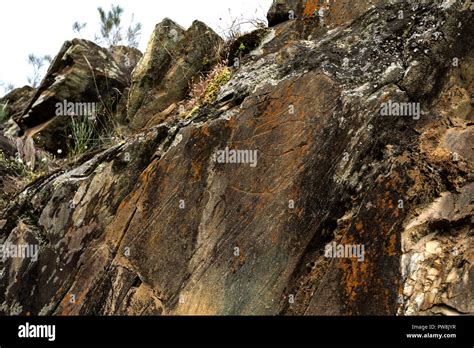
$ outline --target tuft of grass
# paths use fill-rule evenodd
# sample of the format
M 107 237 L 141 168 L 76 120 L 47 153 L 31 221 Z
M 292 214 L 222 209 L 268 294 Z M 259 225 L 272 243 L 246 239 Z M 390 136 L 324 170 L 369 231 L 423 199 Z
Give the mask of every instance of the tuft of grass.
M 231 78 L 231 69 L 223 63 L 219 63 L 205 77 L 201 77 L 198 82 L 194 84 L 190 94 L 190 100 L 186 103 L 185 110 L 190 110 L 181 114 L 181 118 L 190 118 L 204 106 L 212 104 L 216 99 L 222 86 L 226 84 Z
M 231 78 L 231 71 L 229 67 L 225 66 L 219 66 L 218 69 L 214 69 L 208 77 L 208 82 L 206 90 L 203 99 L 203 104 L 210 104 L 215 101 L 219 93 L 221 87 L 227 83 Z
M 6 108 L 7 110 L 8 101 L 7 104 L 0 104 L 0 123 L 2 123 L 8 119 L 8 114 Z
M 83 57 L 88 65 L 92 75 L 96 91 L 99 101 L 99 106 L 96 115 L 91 115 L 79 117 L 73 117 L 69 126 L 67 135 L 71 140 L 68 144 L 68 154 L 70 159 L 81 155 L 90 150 L 101 146 L 105 144 L 110 144 L 116 142 L 122 135 L 115 118 L 114 112 L 116 101 L 122 96 L 120 91 L 115 88 L 109 89 L 108 79 L 106 73 L 106 82 L 108 90 L 108 97 L 105 98 L 100 94 L 95 71 L 87 57 L 83 53 Z
M 70 130 L 71 134 L 70 133 L 71 142 L 68 143 L 69 149 L 68 154 L 73 157 L 80 155 L 84 153 L 89 149 L 95 147 L 94 145 L 95 139 L 98 133 L 96 124 L 94 119 L 90 117 L 86 116 L 81 117 L 71 116 Z
M 104 105 L 100 105 L 96 115 L 71 116 L 71 121 L 69 124 L 67 135 L 70 140 L 68 142 L 68 155 L 70 159 L 72 159 L 98 147 L 105 145 L 113 144 L 123 137 L 120 129 L 110 114 L 110 110 Z
M 7 172 L 30 180 L 34 180 L 36 178 L 36 174 L 29 169 L 27 165 L 23 161 L 18 159 L 17 160 L 7 157 L 0 149 L 0 167 L 6 169 Z

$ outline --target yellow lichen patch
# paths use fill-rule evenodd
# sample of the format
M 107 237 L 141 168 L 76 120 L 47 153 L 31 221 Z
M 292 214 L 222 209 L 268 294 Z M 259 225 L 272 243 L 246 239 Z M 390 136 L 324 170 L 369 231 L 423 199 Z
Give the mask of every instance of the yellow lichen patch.
M 203 104 L 209 104 L 213 102 L 217 96 L 219 92 L 221 87 L 229 81 L 231 77 L 231 70 L 227 67 L 222 67 L 209 76 L 210 80 L 207 86 L 203 99 Z
M 232 73 L 230 68 L 223 63 L 219 63 L 205 77 L 201 77 L 193 86 L 190 94 L 190 98 L 185 105 L 185 111 L 180 114 L 180 118 L 190 118 L 198 112 L 202 107 L 213 103 L 216 99 L 220 91 L 221 87 L 225 85 L 231 78 Z

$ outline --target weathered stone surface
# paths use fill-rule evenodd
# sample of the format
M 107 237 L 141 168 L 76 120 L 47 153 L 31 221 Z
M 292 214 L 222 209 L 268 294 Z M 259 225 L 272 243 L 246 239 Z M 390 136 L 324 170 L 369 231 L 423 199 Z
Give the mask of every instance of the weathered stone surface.
M 263 40 L 270 32 L 267 28 L 260 28 L 262 29 L 255 30 L 249 33 L 241 35 L 241 36 L 233 40 L 229 45 L 227 58 L 229 66 L 234 66 L 239 64 L 243 57 L 254 51 L 260 47 Z M 236 59 L 240 60 L 237 63 Z
M 3 154 L 8 156 L 11 157 L 15 155 L 16 149 L 16 148 L 12 140 L 0 134 L 0 152 L 1 150 Z
M 440 198 L 417 213 L 418 215 L 408 222 L 402 235 L 403 239 L 402 274 L 404 281 L 403 287 L 404 305 L 401 310 L 410 315 L 415 314 L 436 314 L 453 315 L 474 313 L 474 301 L 472 297 L 474 290 L 473 268 L 474 256 L 474 246 L 472 232 L 474 209 L 473 201 L 474 193 L 474 183 L 462 187 L 459 194 L 447 192 L 442 193 Z
M 131 78 L 132 72 L 136 66 L 143 55 L 138 49 L 130 47 L 119 45 L 121 46 L 112 46 L 108 49 L 113 58 L 122 71 L 125 72 L 127 77 Z
M 128 116 L 131 128 L 137 130 L 143 128 L 153 116 L 165 110 L 172 104 L 183 100 L 188 94 L 194 80 L 200 73 L 204 72 L 218 62 L 222 39 L 211 29 L 201 22 L 195 21 L 187 31 L 169 19 L 165 19 L 157 25 L 148 45 L 146 52 L 133 73 L 128 105 Z
M 336 26 L 340 26 L 360 17 L 363 14 L 371 7 L 380 4 L 382 5 L 388 2 L 383 0 L 368 0 L 364 1 L 342 0 L 274 0 L 270 9 L 267 15 L 269 26 L 274 26 L 283 22 L 294 19 L 299 20 L 313 18 L 317 19 L 320 24 L 331 27 Z
M 316 13 L 322 25 L 326 26 L 330 28 L 347 24 L 361 16 L 371 8 L 377 8 L 383 12 L 385 5 L 392 2 L 389 0 L 369 0 L 363 1 L 341 0 L 331 0 L 327 1 L 311 0 L 307 3 L 305 10 L 306 14 L 312 11 Z M 403 9 L 405 17 L 405 10 Z
M 0 99 L 0 105 L 6 105 L 5 110 L 8 118 L 16 118 L 20 116 L 24 111 L 35 93 L 35 89 L 29 86 L 23 86 L 25 87 L 15 89 Z
M 473 39 L 472 12 L 460 11 L 460 5 L 423 4 L 415 8 L 404 2 L 370 9 L 345 28 L 328 29 L 301 28 L 314 22 L 282 23 L 268 33 L 261 47 L 250 53 L 221 90 L 215 102 L 199 110 L 190 120 L 180 121 L 175 105 L 169 104 L 159 126 L 149 128 L 111 148 L 88 155 L 60 171 L 44 177 L 26 189 L 0 214 L 0 243 L 24 241 L 41 245 L 37 263 L 27 259 L 7 260 L 0 276 L 0 313 L 44 315 L 185 314 L 348 315 L 443 314 L 472 313 L 472 160 L 470 108 L 465 102 L 449 103 L 453 90 L 472 91 Z M 381 116 L 381 107 L 388 102 L 420 103 L 420 115 Z M 226 149 L 257 151 L 257 162 L 219 163 L 218 151 Z M 364 253 L 357 257 L 328 255 L 326 246 L 364 246 Z M 315 32 L 311 40 L 301 33 Z M 397 15 L 402 9 L 406 15 L 402 20 Z
M 305 2 L 301 0 L 274 0 L 267 14 L 267 18 L 269 26 L 273 26 L 278 24 L 303 15 L 304 10 Z
M 127 86 L 131 86 L 132 73 L 134 69 L 137 65 L 143 55 L 138 49 L 132 48 L 125 46 L 111 46 L 108 51 L 110 52 L 122 71 L 126 72 L 127 77 L 129 78 L 127 82 Z M 128 122 L 127 121 L 127 107 L 128 99 L 130 88 L 126 87 L 121 91 L 115 113 L 113 114 L 114 120 L 117 124 L 125 126 Z
M 73 103 L 104 103 L 109 109 L 114 110 L 115 105 L 120 97 L 120 93 L 126 87 L 130 80 L 129 69 L 116 62 L 113 55 L 106 49 L 100 47 L 90 41 L 75 39 L 65 43 L 51 65 L 46 75 L 30 103 L 23 114 L 15 119 L 22 130 L 21 135 L 25 134 L 30 137 L 35 137 L 36 144 L 42 148 L 54 153 L 60 150 L 65 154 L 67 150 L 68 128 L 71 122 L 69 116 L 56 116 L 56 104 L 66 101 Z M 130 60 L 136 59 L 137 53 L 132 52 Z
M 147 48 L 142 58 L 138 63 L 132 75 L 132 87 L 129 94 L 128 113 L 131 119 L 135 115 L 146 99 L 146 97 L 152 90 L 155 86 L 160 84 L 164 77 L 165 72 L 169 69 L 172 59 L 170 52 L 176 52 L 178 43 L 183 37 L 185 30 L 177 24 L 166 18 L 156 26 L 148 43 Z

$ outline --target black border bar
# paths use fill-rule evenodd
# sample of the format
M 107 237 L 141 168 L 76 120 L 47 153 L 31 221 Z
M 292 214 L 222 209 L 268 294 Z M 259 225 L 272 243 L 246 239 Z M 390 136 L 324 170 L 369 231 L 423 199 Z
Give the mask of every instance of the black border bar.
M 32 346 L 100 346 L 108 345 L 137 347 L 142 346 L 155 346 L 184 345 L 188 346 L 211 345 L 247 345 L 326 346 L 355 346 L 359 345 L 396 346 L 426 346 L 473 347 L 474 339 L 474 321 L 472 316 L 446 317 L 291 317 L 259 317 L 255 316 L 245 317 L 226 316 L 216 317 L 183 317 L 0 317 L 0 348 Z M 18 338 L 19 326 L 27 323 L 37 325 L 55 325 L 55 342 L 50 342 L 45 338 Z M 454 334 L 457 338 L 434 338 L 433 334 Z M 432 337 L 418 338 L 407 338 L 407 334 L 427 334 Z

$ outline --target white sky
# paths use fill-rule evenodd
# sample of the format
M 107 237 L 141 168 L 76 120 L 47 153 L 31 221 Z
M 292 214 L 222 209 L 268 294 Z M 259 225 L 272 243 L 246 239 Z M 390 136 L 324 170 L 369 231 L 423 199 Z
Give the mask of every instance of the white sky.
M 54 58 L 65 40 L 69 40 L 77 36 L 72 30 L 72 25 L 75 21 L 89 23 L 82 33 L 83 38 L 93 40 L 95 34 L 99 32 L 99 18 L 97 10 L 99 6 L 108 10 L 112 4 L 121 6 L 125 10 L 122 22 L 126 26 L 130 21 L 133 12 L 135 16 L 135 21 L 141 22 L 143 26 L 139 49 L 143 52 L 155 25 L 167 17 L 186 28 L 190 26 L 193 20 L 198 19 L 210 26 L 220 34 L 223 29 L 229 26 L 231 17 L 242 18 L 264 18 L 273 0 L 66 0 L 9 0 L 0 2 L 0 41 L 1 45 L 0 62 L 0 82 L 13 83 L 17 88 L 27 84 L 27 76 L 31 74 L 31 68 L 27 62 L 28 54 L 33 53 L 42 56 L 48 54 Z M 3 91 L 0 87 L 0 97 Z

